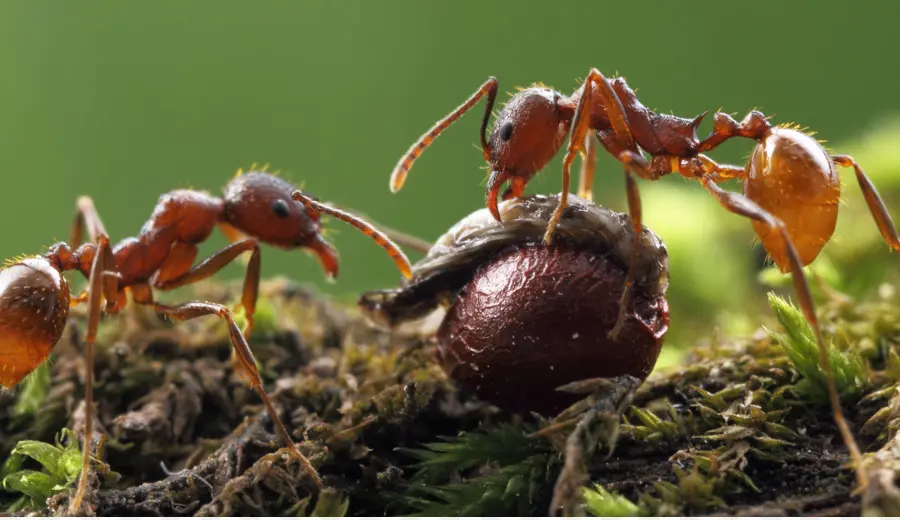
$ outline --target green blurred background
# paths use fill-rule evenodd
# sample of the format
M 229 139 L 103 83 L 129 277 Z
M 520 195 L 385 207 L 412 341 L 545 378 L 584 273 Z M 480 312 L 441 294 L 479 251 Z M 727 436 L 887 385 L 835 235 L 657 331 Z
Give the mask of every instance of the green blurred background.
M 393 196 L 387 188 L 390 170 L 416 137 L 470 94 L 489 74 L 498 77 L 503 93 L 539 80 L 570 94 L 592 65 L 609 75 L 623 74 L 648 106 L 687 117 L 721 108 L 740 117 L 753 107 L 814 129 L 839 152 L 855 154 L 886 196 L 895 216 L 900 215 L 900 131 L 891 118 L 900 110 L 899 3 L 887 0 L 852 5 L 842 1 L 555 2 L 285 1 L 229 2 L 0 2 L 0 148 L 4 197 L 0 206 L 0 258 L 40 251 L 57 239 L 66 239 L 76 195 L 91 194 L 114 239 L 136 234 L 161 193 L 189 186 L 217 193 L 238 168 L 265 162 L 322 198 L 365 213 L 385 224 L 431 240 L 483 202 L 483 161 L 477 149 L 479 114 L 470 114 L 445 133 L 417 163 L 403 191 Z M 763 309 L 765 288 L 756 281 L 765 254 L 753 245 L 750 224 L 719 209 L 699 187 L 674 176 L 657 183 L 641 183 L 646 223 L 666 240 L 672 257 L 672 347 L 709 335 L 718 323 L 735 332 L 759 324 L 747 311 Z M 399 280 L 391 262 L 365 238 L 331 220 L 331 236 L 342 255 L 342 273 L 336 284 L 325 284 L 317 263 L 305 254 L 265 249 L 264 276 L 284 274 L 312 283 L 349 302 L 362 290 L 392 286 Z M 860 199 L 851 171 L 843 171 L 847 196 L 837 237 L 821 262 L 842 275 L 832 281 L 854 295 L 872 290 L 898 260 L 886 250 Z M 622 169 L 604 155 L 598 162 L 597 202 L 624 211 Z M 531 192 L 559 191 L 559 157 L 528 186 Z M 747 141 L 730 143 L 713 155 L 721 161 L 742 163 L 753 146 Z M 201 252 L 208 253 L 225 243 L 218 235 Z M 233 266 L 223 277 L 238 278 L 241 268 Z

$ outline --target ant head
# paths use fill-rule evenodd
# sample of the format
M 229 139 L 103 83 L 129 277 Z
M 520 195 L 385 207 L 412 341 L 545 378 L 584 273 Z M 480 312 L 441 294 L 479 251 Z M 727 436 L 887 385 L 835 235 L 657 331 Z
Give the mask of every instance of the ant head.
M 40 257 L 20 259 L 0 271 L 0 386 L 12 387 L 44 361 L 61 336 L 67 322 L 70 294 L 66 280 L 47 259 Z
M 224 197 L 225 203 L 224 214 L 225 221 L 239 230 L 268 244 L 287 249 L 303 247 L 311 249 L 319 258 L 327 275 L 335 278 L 338 273 L 338 264 L 337 255 L 332 246 L 320 236 L 320 213 L 309 211 L 302 205 L 292 200 L 291 193 L 296 189 L 294 185 L 274 175 L 263 172 L 248 172 L 237 177 L 226 186 Z
M 491 170 L 505 176 L 528 178 L 545 166 L 553 157 L 559 149 L 568 130 L 568 119 L 561 114 L 557 101 L 560 95 L 554 90 L 543 87 L 532 87 L 520 91 L 506 104 L 495 122 L 489 141 Z

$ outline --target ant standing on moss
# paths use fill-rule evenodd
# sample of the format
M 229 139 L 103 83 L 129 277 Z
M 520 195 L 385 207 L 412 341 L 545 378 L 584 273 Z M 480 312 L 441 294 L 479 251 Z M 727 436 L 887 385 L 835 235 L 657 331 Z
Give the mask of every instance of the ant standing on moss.
M 85 392 L 86 414 L 82 471 L 70 510 L 79 513 L 85 496 L 91 451 L 93 392 L 93 349 L 101 313 L 116 314 L 125 306 L 129 290 L 135 303 L 152 307 L 157 313 L 178 321 L 213 315 L 227 322 L 232 343 L 234 368 L 250 383 L 267 408 L 278 435 L 320 489 L 323 484 L 317 472 L 296 447 L 266 393 L 247 339 L 252 329 L 260 279 L 260 241 L 285 249 L 305 248 L 317 255 L 328 277 L 338 276 L 338 255 L 320 233 L 320 215 L 291 200 L 292 184 L 271 174 L 257 171 L 240 174 L 227 185 L 221 198 L 196 190 L 176 190 L 161 196 L 151 216 L 138 235 L 112 244 L 90 197 L 79 197 L 71 242 L 55 244 L 43 255 L 15 260 L 0 272 L 0 386 L 13 387 L 45 360 L 65 329 L 70 305 L 88 303 L 88 324 L 85 345 L 86 369 Z M 155 301 L 153 290 L 167 291 L 206 279 L 246 252 L 251 253 L 244 280 L 241 303 L 246 315 L 246 328 L 241 331 L 227 306 L 196 300 L 172 307 Z M 232 243 L 195 265 L 199 244 L 208 239 L 217 225 Z M 62 271 L 77 270 L 89 279 L 89 290 L 72 298 Z M 90 242 L 82 244 L 82 227 L 86 226 Z
M 500 188 L 509 181 L 503 200 L 522 197 L 527 182 L 555 156 L 569 133 L 569 141 L 562 165 L 562 189 L 559 203 L 547 226 L 543 242 L 550 244 L 568 202 L 571 165 L 577 154 L 585 155 L 584 172 L 578 191 L 579 196 L 590 199 L 593 174 L 593 133 L 606 150 L 625 165 L 627 199 L 635 240 L 617 326 L 610 331 L 611 337 L 618 336 L 631 298 L 638 239 L 642 225 L 640 197 L 635 176 L 651 181 L 673 172 L 697 181 L 728 211 L 749 218 L 764 247 L 782 272 L 791 272 L 801 308 L 814 331 L 826 375 L 834 417 L 855 464 L 860 485 L 866 484 L 861 455 L 841 410 L 840 403 L 815 308 L 802 268 L 812 262 L 834 233 L 840 196 L 840 182 L 835 165 L 852 167 L 869 208 L 882 235 L 894 251 L 900 252 L 900 237 L 875 187 L 851 156 L 830 154 L 807 133 L 794 128 L 771 125 L 761 112 L 752 111 L 739 123 L 725 113 L 715 113 L 713 132 L 701 142 L 695 132 L 706 113 L 691 119 L 656 113 L 643 105 L 623 78 L 606 79 L 597 69 L 591 69 L 583 84 L 570 96 L 540 85 L 521 90 L 508 101 L 496 119 L 489 140 L 486 133 L 498 86 L 496 78 L 490 77 L 469 99 L 425 133 L 405 154 L 392 173 L 390 187 L 394 193 L 401 188 L 414 161 L 439 134 L 487 95 L 487 103 L 481 126 L 481 147 L 491 171 L 486 190 L 486 204 L 495 219 L 500 220 L 497 201 Z M 704 154 L 734 136 L 753 139 L 757 143 L 746 167 L 718 164 Z M 723 190 L 717 184 L 730 179 L 743 179 L 743 194 Z

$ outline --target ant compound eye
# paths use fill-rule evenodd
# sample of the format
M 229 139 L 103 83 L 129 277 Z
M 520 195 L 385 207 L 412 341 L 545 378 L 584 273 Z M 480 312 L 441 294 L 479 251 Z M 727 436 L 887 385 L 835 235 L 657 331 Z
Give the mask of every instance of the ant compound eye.
M 278 199 L 273 202 L 272 207 L 274 214 L 281 218 L 287 218 L 290 214 L 290 209 L 287 202 L 282 199 Z
M 511 137 L 513 130 L 513 124 L 510 122 L 506 122 L 500 130 L 500 138 L 504 141 L 508 141 Z

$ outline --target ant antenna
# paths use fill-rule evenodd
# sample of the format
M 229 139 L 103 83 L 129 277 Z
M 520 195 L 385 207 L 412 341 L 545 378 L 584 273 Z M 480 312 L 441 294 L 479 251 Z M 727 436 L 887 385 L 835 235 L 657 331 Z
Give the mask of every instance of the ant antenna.
M 393 260 L 404 277 L 408 279 L 412 279 L 412 270 L 410 262 L 399 246 L 386 235 L 365 221 L 344 211 L 313 200 L 298 189 L 292 192 L 292 199 L 303 204 L 307 209 L 330 215 L 343 221 L 358 229 L 364 234 L 374 239 L 374 241 L 384 249 Z
M 498 84 L 496 78 L 490 77 L 472 96 L 450 114 L 438 122 L 415 142 L 393 170 L 390 181 L 390 188 L 393 194 L 402 188 L 408 173 L 414 162 L 429 145 L 449 126 L 471 108 L 486 94 L 489 96 L 481 126 L 481 144 L 485 161 L 490 160 L 492 150 L 486 136 L 487 126 L 497 93 Z

